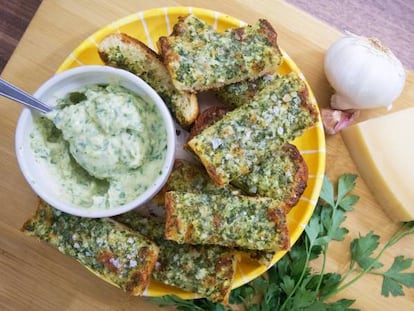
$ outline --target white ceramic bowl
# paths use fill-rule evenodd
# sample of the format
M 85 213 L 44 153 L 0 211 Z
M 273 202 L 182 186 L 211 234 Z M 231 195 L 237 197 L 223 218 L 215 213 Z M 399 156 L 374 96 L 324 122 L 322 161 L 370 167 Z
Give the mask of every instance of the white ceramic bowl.
M 153 197 L 162 187 L 168 178 L 174 164 L 176 139 L 174 122 L 169 111 L 160 97 L 151 87 L 138 77 L 126 71 L 106 66 L 81 66 L 55 75 L 47 81 L 35 92 L 34 96 L 52 107 L 56 104 L 56 99 L 64 97 L 67 93 L 75 91 L 86 85 L 97 84 L 117 83 L 140 96 L 147 102 L 157 107 L 163 119 L 167 132 L 167 147 L 165 159 L 161 173 L 147 190 L 132 201 L 124 205 L 103 209 L 81 207 L 63 199 L 57 186 L 56 177 L 48 171 L 48 167 L 36 160 L 34 153 L 30 145 L 30 135 L 34 126 L 33 120 L 37 113 L 25 107 L 18 121 L 15 138 L 17 159 L 22 173 L 34 191 L 45 201 L 57 209 L 70 214 L 85 217 L 107 217 L 124 213 L 141 205 Z

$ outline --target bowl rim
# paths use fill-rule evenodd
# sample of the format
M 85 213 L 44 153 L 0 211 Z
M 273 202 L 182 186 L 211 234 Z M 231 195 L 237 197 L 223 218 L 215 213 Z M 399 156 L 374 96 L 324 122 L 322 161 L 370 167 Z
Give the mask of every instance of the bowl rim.
M 18 119 L 15 134 L 15 149 L 17 161 L 21 172 L 35 193 L 44 201 L 60 211 L 73 215 L 83 217 L 94 218 L 109 217 L 121 214 L 136 208 L 147 202 L 160 191 L 166 182 L 172 170 L 175 159 L 176 138 L 175 133 L 176 130 L 174 121 L 166 105 L 158 93 L 143 80 L 137 76 L 125 70 L 104 65 L 85 65 L 78 67 L 72 68 L 54 75 L 42 84 L 35 92 L 33 96 L 40 99 L 50 89 L 62 82 L 77 75 L 99 74 L 108 75 L 109 78 L 116 77 L 121 84 L 126 81 L 131 82 L 139 88 L 151 100 L 151 104 L 155 105 L 164 121 L 167 134 L 167 147 L 165 159 L 162 168 L 162 173 L 156 177 L 150 187 L 142 193 L 134 200 L 123 205 L 107 208 L 92 208 L 77 206 L 70 202 L 59 200 L 49 194 L 48 190 L 41 186 L 32 179 L 32 174 L 33 170 L 21 150 L 25 139 L 29 139 L 30 132 L 26 129 L 29 123 L 33 118 L 33 113 L 39 115 L 39 113 L 35 112 L 28 108 L 24 108 Z M 79 87 L 89 84 L 85 82 L 79 85 Z M 129 90 L 135 93 L 137 93 L 133 90 Z

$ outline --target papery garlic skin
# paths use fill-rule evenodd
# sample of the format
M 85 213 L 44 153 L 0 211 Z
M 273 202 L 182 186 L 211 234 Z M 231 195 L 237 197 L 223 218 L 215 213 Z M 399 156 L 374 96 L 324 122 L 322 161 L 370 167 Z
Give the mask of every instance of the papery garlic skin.
M 325 133 L 329 135 L 335 135 L 343 129 L 349 126 L 359 115 L 360 110 L 337 110 L 322 108 L 321 111 L 321 116 Z
M 393 102 L 402 92 L 405 82 L 406 76 L 405 71 L 401 63 L 391 51 L 391 50 L 383 46 L 378 39 L 358 36 L 349 33 L 345 37 L 341 38 L 332 44 L 325 55 L 324 66 L 325 73 L 328 80 L 337 93 L 332 96 L 331 103 L 333 109 L 345 110 L 350 109 L 367 109 L 379 107 L 386 107 L 391 108 Z

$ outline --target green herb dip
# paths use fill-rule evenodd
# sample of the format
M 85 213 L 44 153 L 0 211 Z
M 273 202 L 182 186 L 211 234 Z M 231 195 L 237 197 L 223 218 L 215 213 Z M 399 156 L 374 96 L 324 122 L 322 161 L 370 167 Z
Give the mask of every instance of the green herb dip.
M 141 97 L 118 85 L 111 84 L 107 85 L 90 85 L 59 100 L 56 109 L 45 116 L 41 116 L 35 119 L 35 127 L 31 135 L 31 146 L 38 160 L 46 162 L 59 181 L 63 198 L 77 205 L 89 208 L 109 208 L 130 202 L 147 189 L 161 173 L 166 154 L 167 144 L 167 132 L 160 113 L 155 105 L 148 104 Z

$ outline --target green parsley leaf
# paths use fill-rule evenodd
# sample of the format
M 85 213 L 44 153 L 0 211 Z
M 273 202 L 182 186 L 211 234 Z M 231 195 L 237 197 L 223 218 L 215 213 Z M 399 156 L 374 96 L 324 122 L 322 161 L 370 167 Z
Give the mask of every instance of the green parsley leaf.
M 200 307 L 196 306 L 192 300 L 185 300 L 178 297 L 174 295 L 164 295 L 166 296 L 157 297 L 153 297 L 149 298 L 150 301 L 156 304 L 161 307 L 174 306 L 176 306 L 177 310 L 184 311 L 192 311 L 190 310 L 199 311 L 204 311 Z
M 337 273 L 327 273 L 323 275 L 323 276 L 320 288 L 319 287 L 320 297 L 324 297 L 325 294 L 337 289 L 341 282 L 341 275 Z
M 338 185 L 337 202 L 341 202 L 345 195 L 349 193 L 355 186 L 355 181 L 357 177 L 357 175 L 349 174 L 344 174 L 339 177 L 338 181 Z
M 285 275 L 282 280 L 282 283 L 279 285 L 286 295 L 289 295 L 293 293 L 295 289 L 295 284 L 296 284 L 295 280 L 291 277 L 287 275 Z
M 346 299 L 342 299 L 332 303 L 328 304 L 327 311 L 358 311 L 358 309 L 348 308 L 356 301 L 354 300 Z
M 328 241 L 329 243 L 331 239 L 333 240 L 340 241 L 344 240 L 346 234 L 349 232 L 347 228 L 341 227 L 341 224 L 346 220 L 345 213 L 345 212 L 339 209 L 334 209 L 330 214 L 326 213 L 321 216 L 323 216 L 322 220 L 325 228 L 326 228 L 327 234 L 330 240 Z
M 175 306 L 177 310 L 182 311 L 231 311 L 232 309 L 219 303 L 215 303 L 208 300 L 204 298 L 191 300 L 185 300 L 174 295 L 167 295 L 159 297 L 153 297 L 149 298 L 150 301 L 156 304 L 161 307 Z
M 404 256 L 396 256 L 393 263 L 389 270 L 383 273 L 383 279 L 382 290 L 381 292 L 383 296 L 387 297 L 391 294 L 393 296 L 403 296 L 404 294 L 402 287 L 403 286 L 410 288 L 414 288 L 414 273 L 402 273 L 400 272 L 410 268 L 414 259 L 404 259 Z
M 286 310 L 299 310 L 302 308 L 306 308 L 310 306 L 314 303 L 316 296 L 316 292 L 299 286 L 293 300 L 293 307 Z
M 349 195 L 345 197 L 339 202 L 339 205 L 343 210 L 348 212 L 353 210 L 353 206 L 358 202 L 359 198 L 358 196 L 354 195 Z
M 375 259 L 371 257 L 374 251 L 378 248 L 379 244 L 379 236 L 374 234 L 373 232 L 369 232 L 367 235 L 356 239 L 351 242 L 351 255 L 352 257 L 351 262 L 351 266 L 356 262 L 362 269 L 367 270 L 376 269 L 382 267 L 383 265 Z
M 318 239 L 319 235 L 322 230 L 322 225 L 320 222 L 321 219 L 317 217 L 312 217 L 309 222 L 307 226 L 305 227 L 305 231 L 309 241 L 310 245 L 311 246 L 316 245 L 320 245 L 317 239 Z
M 242 304 L 246 302 L 246 300 L 252 299 L 256 293 L 254 287 L 249 284 L 240 287 L 233 290 L 230 295 L 229 302 L 232 304 Z
M 334 187 L 331 181 L 325 176 L 323 180 L 322 188 L 320 194 L 320 198 L 322 199 L 331 206 L 335 206 L 334 191 Z

